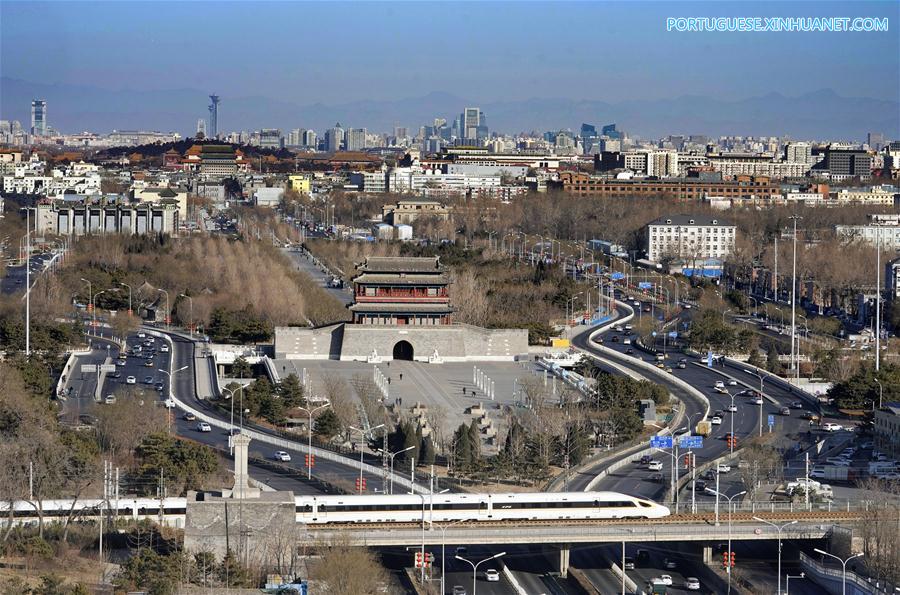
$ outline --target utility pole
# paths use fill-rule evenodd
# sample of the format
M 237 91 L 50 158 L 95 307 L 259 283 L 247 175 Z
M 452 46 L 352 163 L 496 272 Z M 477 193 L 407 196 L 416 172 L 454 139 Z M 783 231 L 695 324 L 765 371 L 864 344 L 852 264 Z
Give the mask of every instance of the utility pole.
M 795 372 L 795 378 L 799 380 L 799 362 L 797 357 L 795 360 L 795 351 L 798 342 L 796 336 L 796 300 L 797 286 L 796 271 L 797 249 L 797 221 L 803 217 L 797 215 L 793 215 L 789 218 L 793 220 L 793 241 L 791 303 L 791 370 Z
M 876 304 L 875 327 L 875 370 L 877 373 L 880 369 L 880 336 L 881 332 L 880 315 L 881 292 L 880 283 L 881 268 L 880 261 L 880 240 L 881 232 L 880 228 L 876 227 Z

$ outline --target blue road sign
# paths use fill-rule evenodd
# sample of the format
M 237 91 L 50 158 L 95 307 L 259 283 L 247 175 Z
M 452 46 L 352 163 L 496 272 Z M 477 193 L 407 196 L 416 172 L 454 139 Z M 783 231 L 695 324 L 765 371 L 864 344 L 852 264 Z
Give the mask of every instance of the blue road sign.
M 676 331 L 672 331 L 668 333 L 669 338 L 676 339 L 678 336 L 678 332 Z
M 618 272 L 613 272 L 610 276 L 611 279 L 616 280 L 620 280 L 624 278 L 625 277 L 624 273 Z
M 713 355 L 711 351 L 707 353 L 707 367 L 712 368 L 713 366 Z
M 649 282 L 639 282 L 638 284 L 638 288 L 643 290 L 652 289 L 653 287 L 653 283 Z
M 703 436 L 683 436 L 679 441 L 679 447 L 682 449 L 690 449 L 688 450 L 703 449 Z
M 775 424 L 775 417 L 773 414 L 769 414 L 768 417 L 768 425 L 770 426 L 774 426 Z
M 650 438 L 650 446 L 654 448 L 667 449 L 671 449 L 673 446 L 673 438 L 670 436 L 655 436 Z

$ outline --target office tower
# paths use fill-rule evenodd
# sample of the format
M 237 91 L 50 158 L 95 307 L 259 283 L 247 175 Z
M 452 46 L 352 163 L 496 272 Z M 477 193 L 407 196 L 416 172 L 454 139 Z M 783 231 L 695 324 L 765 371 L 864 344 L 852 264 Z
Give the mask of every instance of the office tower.
M 283 137 L 280 129 L 262 129 L 259 133 L 259 144 L 260 148 L 277 149 L 283 148 Z
M 332 152 L 341 151 L 344 138 L 344 131 L 339 122 L 334 127 L 326 131 L 326 150 Z
M 313 130 L 311 129 L 303 131 L 301 144 L 306 147 L 310 147 L 315 148 L 317 144 L 317 133 Z
M 467 140 L 477 140 L 478 136 L 478 130 L 481 123 L 481 112 L 479 108 L 475 107 L 466 107 L 460 117 L 460 133 L 461 137 Z
M 618 140 L 622 140 L 622 135 L 621 131 L 618 131 L 616 127 L 617 126 L 614 122 L 613 124 L 609 124 L 602 127 L 602 136 L 606 136 L 611 139 Z
M 885 143 L 885 136 L 881 133 L 869 132 L 867 135 L 867 143 L 870 148 L 876 151 L 880 150 L 884 147 Z
M 197 136 L 201 136 L 206 137 L 206 121 L 202 118 L 197 118 Z
M 345 143 L 347 151 L 357 151 L 366 148 L 366 128 L 348 128 L 345 135 Z
M 218 95 L 210 95 L 211 103 L 208 108 L 210 112 L 208 133 L 211 138 L 217 138 L 217 110 L 220 99 Z
M 810 163 L 811 161 L 812 149 L 810 144 L 805 142 L 792 142 L 785 145 L 784 150 L 784 159 L 786 162 L 797 163 Z
M 47 105 L 45 100 L 33 100 L 31 110 L 31 134 L 38 136 L 44 136 L 47 131 Z

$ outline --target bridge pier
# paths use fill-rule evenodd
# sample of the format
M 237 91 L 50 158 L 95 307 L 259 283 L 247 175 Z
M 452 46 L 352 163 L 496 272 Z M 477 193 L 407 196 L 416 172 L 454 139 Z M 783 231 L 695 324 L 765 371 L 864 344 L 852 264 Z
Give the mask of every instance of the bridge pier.
M 561 578 L 567 578 L 568 570 L 570 563 L 570 544 L 560 544 L 559 571 Z
M 702 559 L 703 563 L 709 565 L 713 563 L 713 554 L 712 550 L 713 550 L 712 546 L 704 545 L 702 547 Z

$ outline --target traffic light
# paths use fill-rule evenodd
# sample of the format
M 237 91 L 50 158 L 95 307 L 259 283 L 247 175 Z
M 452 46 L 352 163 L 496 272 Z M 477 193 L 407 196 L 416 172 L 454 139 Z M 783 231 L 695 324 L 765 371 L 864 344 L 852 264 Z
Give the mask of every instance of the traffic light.
M 684 458 L 684 467 L 686 468 L 690 468 L 691 460 L 691 455 L 685 455 Z
M 736 436 L 730 435 L 731 436 L 727 436 L 726 440 L 728 448 L 736 448 L 737 446 L 737 440 Z
M 356 491 L 360 493 L 364 492 L 366 489 L 366 485 L 367 481 L 366 478 L 356 478 L 355 482 L 356 486 Z
M 433 564 L 434 556 L 431 552 L 426 552 L 425 554 L 424 563 L 426 568 L 431 568 Z
M 727 568 L 729 567 L 734 567 L 735 563 L 734 552 L 730 552 L 726 551 L 727 552 L 723 552 L 723 567 Z
M 416 552 L 415 555 L 415 568 L 422 568 L 424 564 L 423 556 L 423 552 Z
M 315 465 L 315 455 L 310 454 L 306 454 L 305 457 L 305 464 L 307 467 L 311 467 Z

